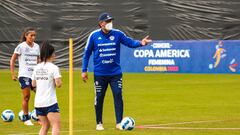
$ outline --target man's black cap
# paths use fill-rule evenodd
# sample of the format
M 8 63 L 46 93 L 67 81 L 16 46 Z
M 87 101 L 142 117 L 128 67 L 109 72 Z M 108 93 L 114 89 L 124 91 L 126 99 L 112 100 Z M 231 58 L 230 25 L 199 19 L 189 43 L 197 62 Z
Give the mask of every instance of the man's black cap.
M 105 21 L 110 20 L 114 20 L 114 19 L 109 13 L 103 12 L 105 13 L 101 13 L 98 18 L 98 21 Z

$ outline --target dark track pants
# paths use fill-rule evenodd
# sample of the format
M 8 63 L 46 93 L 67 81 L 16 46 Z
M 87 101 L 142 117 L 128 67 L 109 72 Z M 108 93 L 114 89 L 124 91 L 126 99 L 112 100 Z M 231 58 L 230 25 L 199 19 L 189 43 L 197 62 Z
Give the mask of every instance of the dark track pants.
M 102 122 L 102 116 L 104 99 L 108 84 L 110 84 L 114 98 L 115 115 L 116 119 L 116 123 L 120 123 L 122 119 L 123 115 L 123 108 L 122 89 L 122 74 L 118 75 L 108 76 L 94 76 L 95 97 L 95 104 L 96 120 L 97 124 L 101 124 Z

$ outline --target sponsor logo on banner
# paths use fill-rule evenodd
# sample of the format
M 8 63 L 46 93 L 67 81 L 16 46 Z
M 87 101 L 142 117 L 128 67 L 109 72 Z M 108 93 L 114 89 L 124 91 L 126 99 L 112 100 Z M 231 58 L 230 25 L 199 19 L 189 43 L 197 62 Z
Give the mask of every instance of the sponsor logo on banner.
M 151 46 L 154 48 L 171 48 L 172 46 L 172 44 L 168 43 L 153 43 Z
M 144 68 L 144 71 L 149 72 L 178 72 L 180 68 L 179 67 L 175 61 L 175 59 L 187 59 L 191 57 L 190 54 L 190 49 L 177 49 L 173 47 L 175 46 L 169 43 L 154 43 L 151 45 L 152 49 L 136 49 L 133 54 L 135 58 L 139 58 L 146 59 L 147 57 L 147 61 L 148 61 L 143 68 Z
M 230 71 L 234 73 L 234 72 L 238 72 L 240 67 L 239 65 L 239 61 L 237 61 L 235 57 L 230 53 L 227 52 L 230 50 L 227 50 L 223 42 L 224 41 L 219 41 L 217 45 L 215 47 L 216 50 L 215 51 L 212 58 L 215 60 L 211 62 L 208 66 L 209 69 L 212 70 L 216 70 L 220 68 L 223 68 L 219 65 L 223 65 L 224 61 L 226 64 L 224 64 L 226 68 Z

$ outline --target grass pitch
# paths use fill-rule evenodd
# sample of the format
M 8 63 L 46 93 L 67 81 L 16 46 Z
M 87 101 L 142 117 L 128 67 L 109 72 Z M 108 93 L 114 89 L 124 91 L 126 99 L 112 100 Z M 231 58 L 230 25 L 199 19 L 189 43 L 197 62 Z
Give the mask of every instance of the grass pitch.
M 82 83 L 80 71 L 74 71 L 74 135 L 162 135 L 235 135 L 240 134 L 240 87 L 239 82 L 240 75 L 226 74 L 214 74 L 210 75 L 206 74 L 135 74 L 125 73 L 123 77 L 124 116 L 130 116 L 135 119 L 137 127 L 132 131 L 119 131 L 115 129 L 115 119 L 112 92 L 108 88 L 104 105 L 103 119 L 105 131 L 95 131 L 94 95 L 93 84 L 93 75 L 89 73 L 89 79 L 87 83 Z M 13 110 L 15 114 L 15 118 L 13 122 L 6 122 L 0 121 L 0 135 L 4 135 L 13 134 L 17 135 L 30 134 L 38 134 L 40 127 L 37 123 L 31 127 L 24 126 L 18 119 L 18 113 L 21 109 L 21 102 L 22 94 L 18 83 L 11 80 L 9 71 L 5 70 L 0 70 L 0 87 L 1 91 L 0 98 L 0 111 L 7 109 Z M 61 135 L 68 135 L 68 71 L 62 71 L 63 78 L 63 87 L 57 90 L 57 95 L 61 113 Z M 30 110 L 33 109 L 34 92 L 31 92 Z

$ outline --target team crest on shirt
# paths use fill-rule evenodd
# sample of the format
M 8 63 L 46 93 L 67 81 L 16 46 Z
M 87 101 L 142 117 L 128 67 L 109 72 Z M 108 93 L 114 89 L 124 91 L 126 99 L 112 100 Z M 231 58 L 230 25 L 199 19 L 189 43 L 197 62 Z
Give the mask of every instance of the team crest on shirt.
M 98 40 L 101 40 L 103 38 L 99 37 L 98 36 Z
M 111 36 L 108 38 L 112 41 L 116 38 L 113 36 Z
M 25 50 L 26 54 L 28 52 L 30 52 L 29 48 L 26 48 Z

